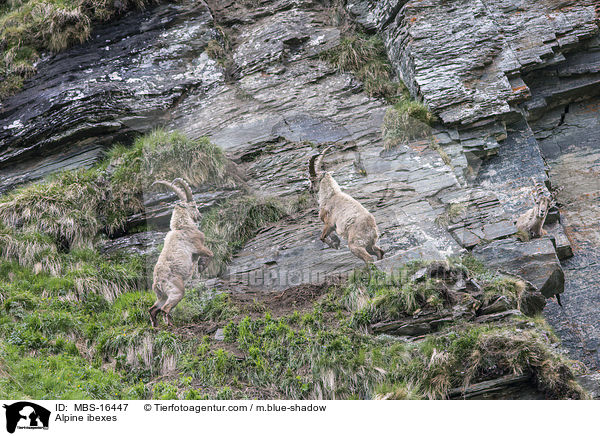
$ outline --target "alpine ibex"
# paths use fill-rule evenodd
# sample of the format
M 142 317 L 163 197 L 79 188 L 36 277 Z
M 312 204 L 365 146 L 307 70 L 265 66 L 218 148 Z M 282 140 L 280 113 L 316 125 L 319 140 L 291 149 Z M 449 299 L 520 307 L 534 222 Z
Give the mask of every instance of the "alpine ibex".
M 534 207 L 528 210 L 517 219 L 516 226 L 518 230 L 525 233 L 528 237 L 537 238 L 546 234 L 546 232 L 543 228 L 549 209 L 555 204 L 553 196 L 546 192 L 545 188 L 542 183 L 538 182 L 532 178 L 534 185 L 534 189 L 531 194 L 534 205 Z
M 320 154 L 312 156 L 309 161 L 309 178 L 311 183 L 310 190 L 313 194 L 318 192 L 319 216 L 324 225 L 320 239 L 332 248 L 339 249 L 340 239 L 332 232 L 335 232 L 347 240 L 349 249 L 353 254 L 364 261 L 367 265 L 373 261 L 372 255 L 382 260 L 385 252 L 376 245 L 379 235 L 377 224 L 372 214 L 367 210 L 356 200 L 349 195 L 342 192 L 339 186 L 330 173 L 321 169 L 324 156 L 334 145 L 330 145 Z
M 176 193 L 180 200 L 175 205 L 170 222 L 170 230 L 165 237 L 164 246 L 156 263 L 153 274 L 153 290 L 158 298 L 149 311 L 153 327 L 157 327 L 156 317 L 159 311 L 163 312 L 166 324 L 172 325 L 169 315 L 170 311 L 180 302 L 184 295 L 186 282 L 190 279 L 197 267 L 198 260 L 200 256 L 212 258 L 214 253 L 204 245 L 205 237 L 204 233 L 197 228 L 201 215 L 193 201 L 191 189 L 188 184 L 181 178 L 177 178 L 170 183 L 166 181 L 156 181 L 152 185 L 164 185 Z

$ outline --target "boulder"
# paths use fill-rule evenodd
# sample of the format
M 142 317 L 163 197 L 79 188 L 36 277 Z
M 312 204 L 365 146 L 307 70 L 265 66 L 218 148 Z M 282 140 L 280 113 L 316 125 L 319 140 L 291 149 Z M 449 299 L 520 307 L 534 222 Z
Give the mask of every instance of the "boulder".
M 554 248 L 552 241 L 548 238 L 535 239 L 527 242 L 522 242 L 512 238 L 493 241 L 485 246 L 477 246 L 473 251 L 473 255 L 490 267 L 509 272 L 518 276 L 530 282 L 547 298 L 564 292 L 564 274 Z
M 494 313 L 503 312 L 509 310 L 513 308 L 513 304 L 510 302 L 506 296 L 500 296 L 490 304 L 481 308 L 477 313 L 481 315 L 486 315 Z
M 379 322 L 371 325 L 370 330 L 375 334 L 386 334 L 398 336 L 420 336 L 434 332 L 446 324 L 458 321 L 468 321 L 473 319 L 475 314 L 465 306 L 459 305 L 438 311 L 421 314 L 410 317 L 406 317 L 396 320 Z

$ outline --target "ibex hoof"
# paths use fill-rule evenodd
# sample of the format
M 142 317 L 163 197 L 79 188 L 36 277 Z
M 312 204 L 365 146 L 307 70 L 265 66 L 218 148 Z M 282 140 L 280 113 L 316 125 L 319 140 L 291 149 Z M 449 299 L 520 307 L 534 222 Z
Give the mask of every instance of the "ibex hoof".
M 340 239 L 335 235 L 331 234 L 329 237 L 330 240 L 329 245 L 332 248 L 337 249 L 335 250 L 339 249 L 340 245 Z

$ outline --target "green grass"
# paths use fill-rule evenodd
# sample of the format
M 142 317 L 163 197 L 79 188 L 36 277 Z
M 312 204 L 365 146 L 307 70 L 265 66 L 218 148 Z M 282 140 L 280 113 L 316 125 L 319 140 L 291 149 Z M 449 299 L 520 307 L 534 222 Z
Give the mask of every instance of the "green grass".
M 226 350 L 211 348 L 209 339 L 182 365 L 182 374 L 191 378 L 209 391 L 227 386 L 232 387 L 235 397 L 244 396 L 249 387 L 258 388 L 273 398 L 334 399 L 367 399 L 390 394 L 396 398 L 445 398 L 451 389 L 464 387 L 470 383 L 510 374 L 532 373 L 541 390 L 551 397 L 583 398 L 585 394 L 574 382 L 569 362 L 554 352 L 545 335 L 512 327 L 490 326 L 455 326 L 423 341 L 411 344 L 359 333 L 343 324 L 334 326 L 318 320 L 307 326 L 295 326 L 282 319 L 276 319 L 267 314 L 260 319 L 245 318 L 228 326 L 227 341 L 243 352 L 245 358 L 239 359 Z
M 0 101 L 20 90 L 23 80 L 34 74 L 36 70 L 35 63 L 43 52 L 59 52 L 74 44 L 86 41 L 95 23 L 108 21 L 130 9 L 143 7 L 150 2 L 146 0 L 126 0 L 119 2 L 108 0 L 93 1 L 89 0 L 9 0 L 0 6 Z
M 398 270 L 396 274 L 389 276 L 373 268 L 368 271 L 356 271 L 350 278 L 346 287 L 343 291 L 342 300 L 348 310 L 354 312 L 350 323 L 358 327 L 386 320 L 396 319 L 401 316 L 409 316 L 426 307 L 437 308 L 443 307 L 445 297 L 439 284 L 431 279 L 416 283 L 410 277 L 421 267 L 421 263 L 412 263 Z
M 360 33 L 349 35 L 343 38 L 338 46 L 324 53 L 321 57 L 333 65 L 337 70 L 345 72 L 352 72 L 363 82 L 364 90 L 369 96 L 383 98 L 390 102 L 395 102 L 401 97 L 407 95 L 406 89 L 402 83 L 393 80 L 392 68 L 388 60 L 383 42 L 379 36 L 370 36 Z
M 236 306 L 232 304 L 229 295 L 224 293 L 219 293 L 202 288 L 197 288 L 186 292 L 185 298 L 176 308 L 173 313 L 174 322 L 181 324 L 190 324 L 205 321 L 219 322 L 231 319 L 238 315 L 239 310 Z
M 468 202 L 459 202 L 457 203 L 451 203 L 447 205 L 444 213 L 438 216 L 435 220 L 436 224 L 441 226 L 446 227 L 450 224 L 457 223 L 460 219 L 464 219 L 466 216 L 468 208 Z
M 360 271 L 345 285 L 333 287 L 308 310 L 301 314 L 292 310 L 275 317 L 267 309 L 244 316 L 251 308 L 237 306 L 228 294 L 200 289 L 189 291 L 173 315 L 176 325 L 218 325 L 224 328 L 225 342 L 180 328 L 156 331 L 150 328 L 147 311 L 155 297 L 144 289 L 131 289 L 112 300 L 91 292 L 83 298 L 69 298 L 66 289 L 73 286 L 69 279 L 34 273 L 30 268 L 4 262 L 0 266 L 0 395 L 5 398 L 62 399 L 233 399 L 242 398 L 349 399 L 392 398 L 396 399 L 445 398 L 451 389 L 509 374 L 532 374 L 540 390 L 550 398 L 580 398 L 586 396 L 573 379 L 572 363 L 554 351 L 555 337 L 544 322 L 534 318 L 524 318 L 508 324 L 480 325 L 466 323 L 449 325 L 425 340 L 409 343 L 387 336 L 372 336 L 354 323 L 365 306 L 355 294 L 357 288 L 364 288 L 367 300 L 376 310 L 372 313 L 392 317 L 408 314 L 432 304 L 428 296 L 435 295 L 435 287 L 427 286 L 409 290 L 410 277 L 423 265 L 417 263 L 409 265 L 393 277 Z M 81 253 L 78 258 L 90 262 L 95 257 Z
M 102 199 L 102 194 L 97 187 L 98 170 L 80 170 L 60 173 L 53 177 L 46 183 L 35 183 L 18 189 L 8 194 L 0 199 L 0 223 L 6 228 L 17 230 L 23 233 L 48 235 L 60 248 L 79 247 L 89 247 L 91 243 L 90 235 L 95 235 L 101 227 L 95 210 L 97 205 Z
M 390 149 L 410 140 L 420 139 L 430 137 L 432 133 L 431 126 L 436 120 L 436 118 L 423 103 L 405 98 L 403 98 L 388 109 L 385 115 L 382 127 L 382 131 L 384 142 L 384 148 Z
M 64 346 L 66 351 L 59 354 L 43 352 L 34 355 L 24 356 L 19 347 L 0 342 L 0 374 L 8 376 L 0 378 L 0 394 L 3 398 L 62 399 L 76 399 L 137 398 L 131 387 L 124 390 L 120 376 L 113 371 L 93 367 L 87 361 L 77 354 L 77 348 L 69 345 Z

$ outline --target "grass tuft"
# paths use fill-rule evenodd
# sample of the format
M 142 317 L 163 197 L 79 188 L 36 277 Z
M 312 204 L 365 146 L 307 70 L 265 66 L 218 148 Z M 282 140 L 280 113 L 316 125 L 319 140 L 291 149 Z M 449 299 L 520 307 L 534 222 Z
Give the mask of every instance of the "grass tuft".
M 52 239 L 59 249 L 66 250 L 73 248 L 91 247 L 92 239 L 100 228 L 100 223 L 96 214 L 96 207 L 103 199 L 103 193 L 98 190 L 96 181 L 99 173 L 94 170 L 79 170 L 60 173 L 45 183 L 35 183 L 15 190 L 0 199 L 0 222 L 3 226 L 25 234 L 41 234 L 46 235 Z
M 329 62 L 339 71 L 354 73 L 358 79 L 363 82 L 364 90 L 369 96 L 383 98 L 391 103 L 397 101 L 399 97 L 408 93 L 402 83 L 393 80 L 392 68 L 389 63 L 383 42 L 379 36 L 370 36 L 360 33 L 356 33 L 343 38 L 338 46 L 324 53 L 322 57 Z
M 291 212 L 287 206 L 278 199 L 270 198 L 260 198 L 249 195 L 229 200 L 223 204 L 210 210 L 203 218 L 201 228 L 205 234 L 207 243 L 215 255 L 206 271 L 208 275 L 220 274 L 225 271 L 225 266 L 235 252 L 241 248 L 245 243 L 253 237 L 260 228 L 269 223 L 278 221 Z
M 384 142 L 384 148 L 389 149 L 393 148 L 404 142 L 419 139 L 430 137 L 432 133 L 431 125 L 436 121 L 436 118 L 423 103 L 417 101 L 406 99 L 402 99 L 386 111 L 382 127 L 382 131 Z

